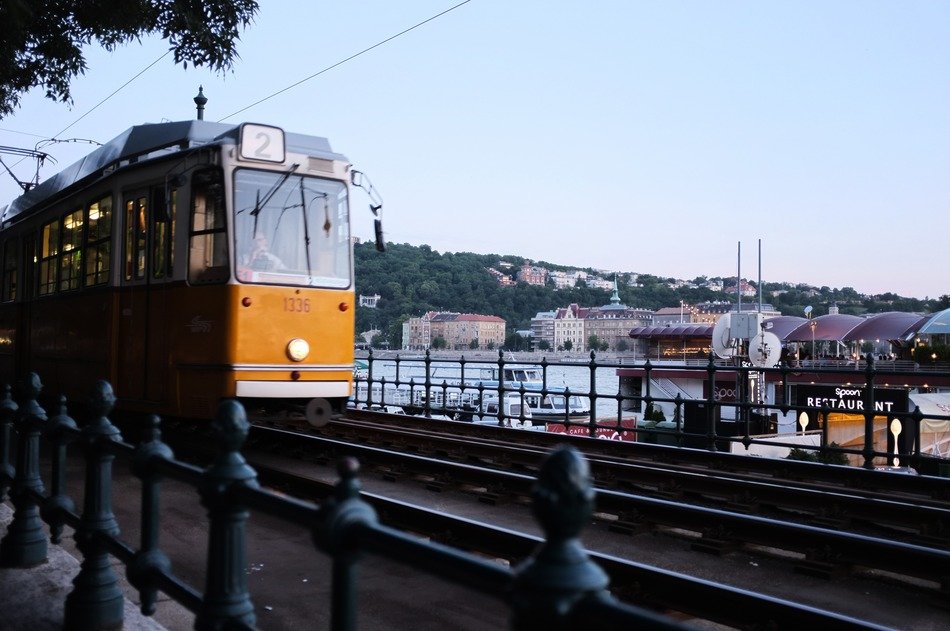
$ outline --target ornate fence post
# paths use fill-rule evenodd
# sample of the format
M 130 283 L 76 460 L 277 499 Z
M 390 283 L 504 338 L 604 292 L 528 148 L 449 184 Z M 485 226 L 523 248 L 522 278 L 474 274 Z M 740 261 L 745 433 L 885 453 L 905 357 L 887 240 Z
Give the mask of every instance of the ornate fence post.
M 156 460 L 171 460 L 173 456 L 172 449 L 161 440 L 160 424 L 159 417 L 152 415 L 149 419 L 144 439 L 135 452 L 132 464 L 132 472 L 142 480 L 141 547 L 134 559 L 127 569 L 127 575 L 131 584 L 140 591 L 141 610 L 144 615 L 154 615 L 157 592 L 154 579 L 158 573 L 170 571 L 171 564 L 168 558 L 158 547 L 159 529 L 159 487 L 162 476 L 151 463 Z
M 604 571 L 591 560 L 579 541 L 578 534 L 589 521 L 593 510 L 594 493 L 589 474 L 588 464 L 576 450 L 568 446 L 559 446 L 553 450 L 542 466 L 533 491 L 533 511 L 546 534 L 546 540 L 530 558 L 515 570 L 512 598 L 512 628 L 557 630 L 569 628 L 569 615 L 573 607 L 584 599 L 605 597 L 609 579 Z
M 0 545 L 0 567 L 31 567 L 47 561 L 47 538 L 39 512 L 39 506 L 33 494 L 43 494 L 44 488 L 39 472 L 39 440 L 42 427 L 48 418 L 36 400 L 43 386 L 35 373 L 30 373 L 23 387 L 23 401 L 16 416 L 15 426 L 19 436 L 17 446 L 17 466 L 10 494 L 15 510 L 13 519 Z
M 50 540 L 55 544 L 60 544 L 64 523 L 64 514 L 75 511 L 75 505 L 72 499 L 65 494 L 66 454 L 67 445 L 75 439 L 75 434 L 78 430 L 76 423 L 67 413 L 65 397 L 61 397 L 58 414 L 49 420 L 46 434 L 52 448 L 52 475 L 50 495 L 43 504 L 40 514 L 50 527 Z
M 233 491 L 237 487 L 259 488 L 256 471 L 249 466 L 239 451 L 247 437 L 250 426 L 243 407 L 237 401 L 227 400 L 220 403 L 212 428 L 219 446 L 219 452 L 214 463 L 205 472 L 199 490 L 203 504 L 208 510 L 210 522 L 206 586 L 201 609 L 195 620 L 195 629 L 203 630 L 220 629 L 236 624 L 253 627 L 256 620 L 254 609 L 247 587 L 246 570 L 246 524 L 249 514 L 248 508 L 235 499 Z
M 10 452 L 11 430 L 14 418 L 18 409 L 16 403 L 12 400 L 10 387 L 7 383 L 4 387 L 3 398 L 0 402 L 0 502 L 4 501 L 6 494 L 15 476 L 15 471 L 10 462 Z
M 321 506 L 320 518 L 313 532 L 313 538 L 317 547 L 333 557 L 331 622 L 330 627 L 336 631 L 348 631 L 356 628 L 357 563 L 360 550 L 348 538 L 354 527 L 360 524 L 373 525 L 377 524 L 377 516 L 373 508 L 359 497 L 360 485 L 357 476 L 359 465 L 355 457 L 342 458 L 337 467 L 340 479 L 331 498 Z
M 124 598 L 106 546 L 98 537 L 97 532 L 117 537 L 119 528 L 112 510 L 112 464 L 115 457 L 104 448 L 105 441 L 122 441 L 121 433 L 107 418 L 116 403 L 111 384 L 100 379 L 96 384 L 90 400 L 91 421 L 81 430 L 80 441 L 86 461 L 83 513 L 74 537 L 83 557 L 80 571 L 73 581 L 74 587 L 66 599 L 64 614 L 64 629 L 88 629 L 121 628 L 124 617 Z

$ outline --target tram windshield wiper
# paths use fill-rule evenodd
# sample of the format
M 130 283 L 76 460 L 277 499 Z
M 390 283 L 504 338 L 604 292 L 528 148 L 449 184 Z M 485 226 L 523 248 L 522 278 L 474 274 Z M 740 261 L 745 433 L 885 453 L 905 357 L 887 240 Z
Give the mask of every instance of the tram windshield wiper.
M 263 199 L 257 198 L 254 208 L 250 211 L 250 215 L 256 218 L 269 201 L 289 178 L 299 167 L 299 163 L 293 163 L 288 170 L 283 173 L 281 177 L 271 188 L 265 195 Z

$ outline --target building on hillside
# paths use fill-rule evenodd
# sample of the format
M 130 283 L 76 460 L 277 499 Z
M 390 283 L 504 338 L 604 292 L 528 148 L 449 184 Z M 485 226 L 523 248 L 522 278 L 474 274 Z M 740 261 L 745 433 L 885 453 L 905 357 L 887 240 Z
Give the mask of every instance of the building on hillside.
M 586 351 L 584 320 L 589 309 L 580 307 L 576 303 L 572 303 L 568 307 L 556 309 L 553 330 L 554 336 L 554 348 L 560 350 L 568 348 L 573 351 Z
M 439 312 L 431 311 L 418 318 L 411 318 L 403 323 L 402 346 L 402 350 L 425 350 L 430 348 L 432 339 L 431 330 L 431 320 Z
M 516 285 L 516 281 L 506 274 L 496 269 L 492 268 L 485 268 L 501 286 L 511 286 Z
M 565 272 L 556 271 L 550 272 L 549 276 L 553 282 L 556 289 L 570 288 L 575 286 L 577 278 L 576 276 Z
M 586 281 L 587 286 L 591 288 L 604 289 L 608 290 L 613 289 L 615 285 L 614 281 L 598 277 L 589 277 Z
M 615 350 L 629 348 L 641 341 L 629 339 L 629 332 L 633 327 L 642 326 L 650 326 L 653 322 L 653 314 L 652 310 L 631 308 L 621 302 L 619 295 L 619 289 L 615 278 L 610 304 L 589 310 L 584 320 L 585 342 L 589 342 L 592 336 L 596 336 L 601 343 L 606 343 L 608 349 Z
M 535 317 L 531 319 L 532 343 L 532 351 L 544 350 L 540 347 L 542 342 L 546 342 L 547 348 L 552 350 L 557 348 L 554 342 L 554 322 L 556 315 L 556 311 L 547 311 L 543 312 L 538 312 Z
M 757 295 L 757 288 L 744 279 L 739 281 L 739 293 L 744 297 L 753 297 Z M 724 292 L 729 294 L 736 295 L 736 285 L 734 279 L 728 279 L 723 289 Z
M 506 322 L 498 316 L 475 314 L 438 313 L 431 320 L 431 337 L 434 345 L 436 339 L 441 338 L 445 340 L 446 348 L 456 350 L 475 348 L 482 350 L 498 348 L 503 346 L 506 334 Z
M 533 266 L 526 260 L 517 273 L 517 281 L 533 285 L 545 286 L 548 275 L 548 270 L 542 267 Z
M 368 295 L 364 295 L 360 294 L 358 298 L 358 306 L 363 307 L 371 308 L 375 309 L 380 298 L 379 294 Z
M 504 344 L 506 333 L 506 323 L 501 317 L 477 314 L 462 314 L 454 312 L 429 312 L 420 317 L 409 319 L 403 326 L 403 350 L 426 350 L 436 346 L 436 340 L 441 338 L 445 343 L 445 348 L 459 350 L 475 347 L 481 350 L 499 348 Z

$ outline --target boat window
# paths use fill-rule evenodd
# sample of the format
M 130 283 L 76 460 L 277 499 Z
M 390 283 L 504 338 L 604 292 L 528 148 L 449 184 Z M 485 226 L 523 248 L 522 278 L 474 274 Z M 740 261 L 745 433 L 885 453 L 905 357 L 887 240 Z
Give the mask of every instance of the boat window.
M 60 279 L 60 291 L 79 289 L 82 270 L 81 252 L 83 227 L 84 223 L 83 218 L 84 210 L 80 208 L 64 216 L 62 222 L 62 249 Z
M 39 295 L 47 295 L 53 293 L 57 287 L 58 269 L 59 239 L 60 223 L 58 219 L 44 225 L 42 229 L 39 264 Z
M 112 200 L 110 196 L 106 196 L 88 205 L 86 212 L 85 281 L 86 286 L 106 284 L 109 278 L 111 253 L 112 215 Z
M 2 301 L 7 302 L 15 300 L 17 296 L 18 246 L 18 240 L 14 238 L 6 240 L 3 249 L 3 268 Z
M 194 174 L 192 178 L 192 198 L 190 232 L 189 265 L 189 281 L 193 284 L 222 283 L 227 281 L 230 273 L 228 260 L 229 256 L 226 234 L 225 205 L 224 189 L 220 169 L 205 169 Z

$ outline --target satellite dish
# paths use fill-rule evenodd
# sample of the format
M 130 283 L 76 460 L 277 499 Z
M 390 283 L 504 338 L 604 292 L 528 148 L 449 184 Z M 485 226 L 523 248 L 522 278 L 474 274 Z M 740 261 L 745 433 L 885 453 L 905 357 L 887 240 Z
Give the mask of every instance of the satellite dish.
M 720 317 L 714 326 L 712 334 L 712 345 L 713 351 L 720 359 L 727 359 L 736 356 L 739 351 L 731 333 L 731 315 L 727 313 Z
M 781 343 L 778 337 L 773 333 L 765 331 L 758 334 L 750 340 L 749 349 L 749 359 L 752 364 L 761 368 L 773 367 L 777 365 L 780 357 L 781 347 Z

